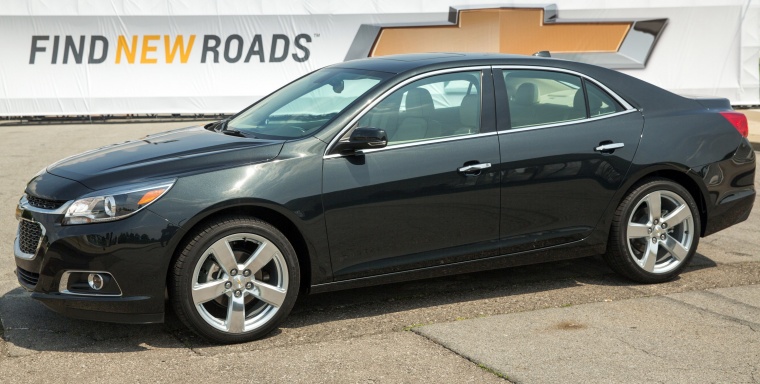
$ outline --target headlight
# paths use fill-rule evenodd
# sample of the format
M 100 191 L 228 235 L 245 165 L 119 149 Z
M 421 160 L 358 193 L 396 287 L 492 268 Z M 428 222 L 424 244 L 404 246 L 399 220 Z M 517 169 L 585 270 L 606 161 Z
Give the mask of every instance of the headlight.
M 138 184 L 105 190 L 84 196 L 73 203 L 68 209 L 63 220 L 64 225 L 84 224 L 119 220 L 127 217 L 146 207 L 164 195 L 173 185 L 175 180 L 145 184 Z

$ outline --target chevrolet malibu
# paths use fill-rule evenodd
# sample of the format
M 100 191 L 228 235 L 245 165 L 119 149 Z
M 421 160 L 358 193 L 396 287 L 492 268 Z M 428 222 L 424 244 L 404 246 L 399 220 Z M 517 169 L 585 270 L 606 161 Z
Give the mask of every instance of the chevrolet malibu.
M 299 295 L 533 263 L 603 254 L 613 271 L 640 283 L 665 282 L 679 275 L 693 258 L 700 239 L 747 219 L 754 201 L 755 154 L 747 140 L 747 118 L 731 109 L 728 99 L 682 97 L 618 72 L 586 64 L 541 57 L 475 54 L 413 54 L 344 62 L 312 72 L 288 84 L 230 118 L 207 125 L 166 132 L 76 155 L 46 167 L 29 182 L 15 212 L 19 222 L 14 251 L 18 281 L 38 300 L 57 312 L 76 318 L 129 323 L 163 322 L 166 295 L 179 318 L 196 333 L 219 343 L 245 342 L 265 336 L 285 319 Z

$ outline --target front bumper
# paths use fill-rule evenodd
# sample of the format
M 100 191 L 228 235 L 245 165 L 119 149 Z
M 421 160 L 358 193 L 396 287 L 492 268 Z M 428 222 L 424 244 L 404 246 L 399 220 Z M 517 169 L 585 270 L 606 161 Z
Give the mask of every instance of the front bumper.
M 75 296 L 53 293 L 48 294 L 32 292 L 31 297 L 39 301 L 52 310 L 65 316 L 78 319 L 109 322 L 133 324 L 159 323 L 164 321 L 164 313 L 163 308 L 157 313 L 145 313 L 147 309 L 153 306 L 151 297 L 95 297 Z
M 17 277 L 21 286 L 31 292 L 31 296 L 55 311 L 71 317 L 91 320 L 128 323 L 150 323 L 164 321 L 165 279 L 173 247 L 181 236 L 180 229 L 147 209 L 123 220 L 94 224 L 64 226 L 60 224 L 68 204 L 54 210 L 32 207 L 23 198 L 16 211 L 20 224 L 14 247 Z M 88 272 L 101 272 L 112 277 L 113 289 L 93 290 L 71 278 L 72 275 L 87 276 Z M 28 231 L 37 225 L 41 228 L 38 232 L 33 232 L 31 236 Z M 40 233 L 37 243 L 29 240 Z

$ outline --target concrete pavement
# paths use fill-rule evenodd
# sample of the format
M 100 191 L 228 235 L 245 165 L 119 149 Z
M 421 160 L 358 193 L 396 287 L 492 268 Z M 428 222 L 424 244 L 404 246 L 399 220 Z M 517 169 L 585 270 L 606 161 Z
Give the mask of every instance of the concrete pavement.
M 473 361 L 505 375 L 510 381 L 521 383 L 631 383 L 654 382 L 681 383 L 745 383 L 760 382 L 760 285 L 687 292 L 668 295 L 549 309 L 438 324 L 415 328 L 416 332 Z

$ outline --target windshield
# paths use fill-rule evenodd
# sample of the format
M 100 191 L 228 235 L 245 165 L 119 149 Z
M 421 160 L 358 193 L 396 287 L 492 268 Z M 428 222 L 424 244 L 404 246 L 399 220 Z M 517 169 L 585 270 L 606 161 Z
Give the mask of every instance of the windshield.
M 227 124 L 227 129 L 241 131 L 245 136 L 271 139 L 287 139 L 298 138 L 318 131 L 348 106 L 390 75 L 385 73 L 352 69 L 326 68 L 312 73 L 291 83 L 240 113 Z

